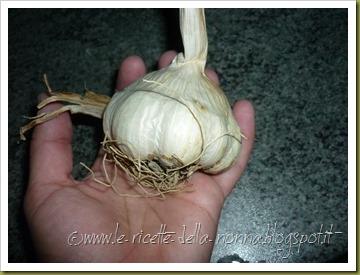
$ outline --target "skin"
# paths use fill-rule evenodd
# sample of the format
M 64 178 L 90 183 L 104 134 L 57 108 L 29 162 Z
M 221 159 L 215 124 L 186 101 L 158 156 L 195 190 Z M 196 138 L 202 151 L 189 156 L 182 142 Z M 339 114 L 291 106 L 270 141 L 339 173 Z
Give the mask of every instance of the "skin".
M 166 199 L 154 198 L 137 198 L 116 194 L 114 190 L 93 181 L 92 175 L 80 181 L 72 179 L 72 125 L 68 112 L 35 128 L 31 142 L 30 177 L 24 203 L 25 214 L 40 261 L 49 262 L 209 262 L 214 242 L 208 241 L 201 244 L 199 239 L 186 244 L 182 238 L 194 234 L 196 224 L 200 225 L 200 236 L 208 236 L 208 240 L 215 240 L 220 213 L 225 199 L 230 193 L 246 166 L 251 152 L 255 133 L 254 110 L 250 102 L 242 99 L 234 104 L 233 113 L 247 139 L 243 141 L 242 150 L 234 166 L 221 174 L 211 175 L 197 172 L 190 179 L 191 191 L 167 195 Z M 136 56 L 130 56 L 124 60 L 120 66 L 116 89 L 121 90 L 146 73 L 145 65 L 142 59 Z M 117 238 L 112 237 L 111 242 L 117 240 L 124 243 L 102 245 L 98 244 L 84 245 L 81 241 L 81 234 L 102 233 L 109 234 L 115 231 L 118 225 Z M 119 193 L 131 195 L 136 194 L 125 176 L 119 172 L 115 185 Z M 97 179 L 105 179 L 102 167 L 103 153 L 100 149 L 99 156 L 91 168 L 95 173 Z M 161 238 L 153 239 L 154 244 L 149 244 L 149 236 L 140 241 L 140 233 L 155 235 L 159 233 L 161 224 L 167 226 L 162 232 L 175 232 L 162 235 L 162 243 L 159 244 Z M 176 54 L 173 50 L 165 53 L 159 58 L 159 69 L 167 66 Z M 219 82 L 217 74 L 212 70 L 207 69 L 206 74 L 217 86 Z M 54 103 L 40 111 L 47 112 L 59 108 L 60 104 Z M 164 238 L 169 238 L 165 244 Z

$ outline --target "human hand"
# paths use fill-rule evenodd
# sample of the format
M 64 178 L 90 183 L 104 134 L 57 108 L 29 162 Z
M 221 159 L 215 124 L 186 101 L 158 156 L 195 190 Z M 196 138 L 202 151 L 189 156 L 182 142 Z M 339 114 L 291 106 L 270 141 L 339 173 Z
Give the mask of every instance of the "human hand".
M 193 234 L 197 224 L 201 226 L 201 236 L 208 234 L 210 240 L 215 240 L 220 213 L 225 199 L 229 194 L 245 168 L 251 152 L 255 131 L 253 106 L 247 101 L 239 101 L 234 105 L 233 113 L 243 133 L 247 138 L 243 142 L 240 155 L 234 166 L 221 174 L 209 175 L 197 172 L 191 176 L 190 183 L 193 187 L 193 192 L 183 192 L 167 195 L 166 199 L 122 196 L 114 192 L 111 188 L 100 185 L 90 176 L 80 181 L 72 179 L 72 127 L 69 114 L 65 113 L 54 119 L 36 127 L 31 141 L 30 164 L 30 176 L 24 204 L 25 212 L 34 243 L 41 261 L 57 262 L 209 262 L 214 242 L 201 243 L 196 242 L 185 244 L 180 241 L 185 227 L 185 235 Z M 139 57 L 133 56 L 124 60 L 119 70 L 117 90 L 121 90 L 146 73 L 144 62 Z M 109 244 L 85 244 L 80 240 L 86 234 L 113 234 L 118 224 L 118 238 L 124 237 L 122 244 L 111 244 L 112 238 Z M 154 236 L 160 232 L 161 225 L 166 225 L 165 232 L 175 232 L 167 244 L 146 244 L 144 239 L 140 240 L 140 232 L 143 238 L 146 234 Z M 134 194 L 134 189 L 127 181 L 126 175 L 122 175 L 115 180 L 118 191 L 123 194 Z M 91 168 L 98 179 L 105 179 L 102 164 L 103 153 L 101 149 L 98 157 Z M 172 50 L 161 55 L 159 62 L 160 69 L 167 66 L 176 54 Z M 215 71 L 206 70 L 208 77 L 218 85 L 219 81 Z M 60 104 L 52 104 L 41 110 L 46 112 L 59 108 Z M 137 236 L 134 241 L 132 236 Z

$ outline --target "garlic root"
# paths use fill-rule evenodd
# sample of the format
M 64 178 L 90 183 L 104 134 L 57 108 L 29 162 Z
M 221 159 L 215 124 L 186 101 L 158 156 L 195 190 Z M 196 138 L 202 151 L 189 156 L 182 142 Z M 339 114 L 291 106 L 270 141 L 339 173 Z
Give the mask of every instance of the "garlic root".
M 125 172 L 132 182 L 140 184 L 142 188 L 148 188 L 151 190 L 156 190 L 160 194 L 180 191 L 185 187 L 184 183 L 193 173 L 201 168 L 197 162 L 184 166 L 180 160 L 177 160 L 179 164 L 177 168 L 168 168 L 163 164 L 161 163 L 161 159 L 156 156 L 150 156 L 146 159 L 140 160 L 142 159 L 129 155 L 123 148 L 127 146 L 124 144 L 119 144 L 119 142 L 110 140 L 105 135 L 105 139 L 102 143 L 104 151 L 115 164 L 116 166 L 120 168 Z M 176 159 L 175 155 L 173 159 Z

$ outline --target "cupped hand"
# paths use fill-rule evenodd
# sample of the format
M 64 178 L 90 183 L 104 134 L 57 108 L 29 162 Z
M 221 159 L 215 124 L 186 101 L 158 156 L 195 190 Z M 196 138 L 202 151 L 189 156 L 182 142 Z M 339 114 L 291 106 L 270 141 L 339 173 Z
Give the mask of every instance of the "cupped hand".
M 121 172 L 115 183 L 118 193 L 113 190 L 94 181 L 94 177 L 101 180 L 105 178 L 102 162 L 103 156 L 102 150 L 91 169 L 95 173 L 80 181 L 72 179 L 72 126 L 69 114 L 65 113 L 54 119 L 36 127 L 31 141 L 30 176 L 24 204 L 25 212 L 32 236 L 40 261 L 53 262 L 205 262 L 209 261 L 214 243 L 220 214 L 225 199 L 229 194 L 245 168 L 249 158 L 254 138 L 254 111 L 250 102 L 243 100 L 234 104 L 233 113 L 245 137 L 240 154 L 235 164 L 225 172 L 213 176 L 197 172 L 190 178 L 192 192 L 183 192 L 167 195 L 165 199 L 138 197 L 133 197 L 134 189 Z M 119 70 L 116 89 L 121 90 L 146 73 L 144 62 L 140 57 L 132 56 L 123 61 Z M 163 68 L 169 64 L 177 53 L 170 51 L 163 54 L 159 60 L 159 67 Z M 215 71 L 206 70 L 208 77 L 218 86 L 219 81 Z M 53 103 L 40 111 L 48 111 L 56 109 L 61 105 Z

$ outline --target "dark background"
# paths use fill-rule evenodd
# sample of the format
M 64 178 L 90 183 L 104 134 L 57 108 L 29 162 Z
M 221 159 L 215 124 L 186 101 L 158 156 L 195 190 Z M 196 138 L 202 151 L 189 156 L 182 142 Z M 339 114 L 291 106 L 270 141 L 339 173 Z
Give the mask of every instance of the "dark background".
M 225 203 L 218 230 L 218 234 L 266 234 L 268 224 L 272 227 L 277 223 L 277 233 L 282 233 L 286 236 L 293 231 L 308 234 L 318 232 L 322 223 L 324 232 L 333 224 L 333 231 L 344 232 L 332 236 L 330 244 L 304 244 L 298 253 L 284 259 L 276 254 L 278 248 L 287 249 L 287 244 L 217 243 L 211 261 L 288 262 L 347 262 L 347 149 L 347 9 L 207 9 L 206 14 L 209 42 L 208 66 L 216 69 L 220 76 L 222 86 L 232 105 L 238 99 L 246 98 L 252 101 L 256 110 L 256 141 L 252 157 L 246 171 Z M 132 53 L 143 57 L 149 70 L 156 70 L 156 62 L 161 53 L 170 49 L 182 50 L 179 31 L 177 10 L 152 9 L 9 9 L 9 262 L 23 262 L 36 261 L 22 209 L 22 203 L 28 179 L 28 142 L 19 142 L 18 128 L 26 122 L 22 115 L 34 115 L 37 95 L 46 90 L 42 81 L 42 74 L 47 73 L 51 86 L 55 89 L 83 92 L 85 85 L 88 89 L 109 95 L 113 93 L 116 71 L 121 60 Z M 80 177 L 87 173 L 79 164 L 80 160 L 90 165 L 96 155 L 102 135 L 101 121 L 76 115 L 73 119 L 75 126 L 74 140 L 74 177 Z

